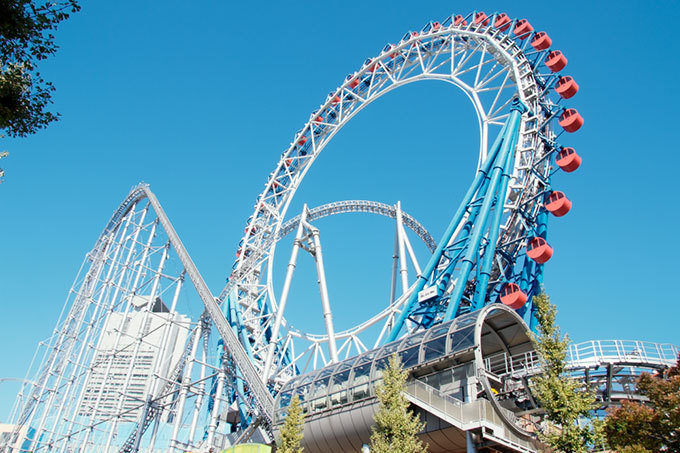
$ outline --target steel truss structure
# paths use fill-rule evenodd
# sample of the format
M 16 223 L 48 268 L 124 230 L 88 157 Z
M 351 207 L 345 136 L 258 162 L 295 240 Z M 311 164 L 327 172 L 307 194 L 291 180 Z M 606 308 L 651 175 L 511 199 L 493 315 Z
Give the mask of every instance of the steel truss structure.
M 239 331 L 242 343 L 253 363 L 274 393 L 291 377 L 305 370 L 318 344 L 323 343 L 323 359 L 316 366 L 324 366 L 334 361 L 333 343 L 337 343 L 337 334 L 318 335 L 285 332 L 285 315 L 272 281 L 274 255 L 288 209 L 297 189 L 319 154 L 348 121 L 376 99 L 406 84 L 428 80 L 442 81 L 461 88 L 477 111 L 480 140 L 478 172 L 468 192 L 429 261 L 415 282 L 407 283 L 401 298 L 387 308 L 395 311 L 395 315 L 381 317 L 385 340 L 395 340 L 406 333 L 425 328 L 496 301 L 504 285 L 515 282 L 529 297 L 529 303 L 521 310 L 527 321 L 532 320 L 530 298 L 541 286 L 543 265 L 526 257 L 526 245 L 534 237 L 547 238 L 547 216 L 543 201 L 552 192 L 551 177 L 554 172 L 552 158 L 561 148 L 553 123 L 564 110 L 561 97 L 553 91 L 560 77 L 544 65 L 548 50 L 537 50 L 530 44 L 538 33 L 513 33 L 524 22 L 511 20 L 501 13 L 489 17 L 474 12 L 466 17 L 451 17 L 442 22 L 430 22 L 419 32 L 408 32 L 398 44 L 388 44 L 379 55 L 366 61 L 359 70 L 347 76 L 343 84 L 331 93 L 297 133 L 270 175 L 249 219 L 227 284 L 219 296 L 233 328 Z M 370 344 L 359 336 L 366 330 L 364 322 L 344 333 Z M 307 340 L 307 345 L 296 349 L 307 353 L 295 353 L 296 343 L 291 338 Z
M 86 259 L 66 302 L 64 314 L 36 364 L 35 382 L 20 395 L 14 413 L 15 425 L 36 427 L 36 434 L 28 443 L 30 451 L 186 451 L 197 448 L 208 451 L 252 435 L 271 440 L 273 397 L 293 376 L 365 351 L 369 348 L 433 326 L 499 301 L 501 289 L 513 283 L 529 300 L 519 311 L 529 323 L 532 319 L 531 296 L 540 289 L 544 264 L 527 256 L 527 245 L 533 238 L 547 239 L 546 198 L 552 194 L 553 156 L 562 149 L 554 123 L 568 115 L 556 90 L 560 76 L 551 62 L 555 54 L 544 43 L 545 33 L 535 33 L 526 20 L 512 20 L 504 14 L 473 13 L 427 24 L 420 32 L 408 32 L 397 44 L 389 44 L 333 90 L 294 137 L 269 176 L 245 228 L 227 284 L 216 298 L 208 289 L 155 196 L 144 184 L 134 188 L 113 216 Z M 378 98 L 406 84 L 427 80 L 443 81 L 462 89 L 476 110 L 480 139 L 478 171 L 442 238 L 436 243 L 422 225 L 397 206 L 365 201 L 337 202 L 310 210 L 305 207 L 299 217 L 286 221 L 289 206 L 300 184 L 319 154 L 348 121 Z M 325 281 L 320 232 L 312 221 L 325 216 L 348 212 L 366 212 L 395 218 L 395 245 L 390 300 L 371 318 L 345 331 L 335 333 Z M 325 334 L 291 328 L 285 317 L 288 290 L 300 249 L 314 256 L 320 289 Z M 273 282 L 275 251 L 280 238 L 296 232 L 283 289 L 278 293 Z M 411 229 L 433 253 L 425 267 L 418 264 L 406 230 Z M 418 278 L 408 281 L 409 264 Z

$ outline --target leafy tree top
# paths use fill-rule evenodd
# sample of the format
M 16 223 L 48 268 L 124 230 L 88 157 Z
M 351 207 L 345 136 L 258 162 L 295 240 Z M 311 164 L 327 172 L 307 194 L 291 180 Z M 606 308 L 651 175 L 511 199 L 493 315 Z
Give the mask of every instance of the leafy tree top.
M 302 453 L 304 448 L 300 445 L 303 439 L 304 417 L 298 396 L 296 394 L 292 399 L 288 408 L 288 413 L 286 417 L 280 433 L 280 445 L 276 451 L 280 453 Z
M 37 63 L 55 53 L 58 48 L 54 41 L 53 31 L 57 28 L 58 24 L 81 9 L 76 0 L 57 1 L 23 0 L 0 0 L 0 128 L 10 136 L 24 136 L 32 134 L 58 118 L 57 114 L 47 111 L 47 107 L 51 102 L 51 93 L 54 89 L 53 85 L 43 79 L 37 68 Z
M 653 375 L 643 372 L 636 384 L 636 391 L 649 399 L 647 404 L 631 401 L 624 401 L 621 406 L 610 411 L 605 420 L 604 431 L 609 445 L 618 451 L 637 452 L 680 452 L 680 354 L 677 363 L 672 367 Z
M 404 370 L 399 356 L 395 354 L 390 357 L 388 366 L 383 373 L 383 381 L 376 389 L 379 407 L 374 416 L 375 424 L 372 429 L 370 448 L 371 453 L 421 453 L 427 451 L 427 446 L 417 436 L 424 426 L 420 421 L 419 417 L 409 409 L 409 403 L 404 394 L 408 373 Z
M 569 342 L 568 336 L 562 337 L 560 330 L 555 321 L 556 309 L 546 294 L 534 295 L 533 302 L 538 323 L 538 335 L 532 335 L 533 344 L 540 357 L 543 372 L 532 379 L 532 392 L 546 413 L 546 428 L 540 435 L 543 441 L 556 450 L 571 453 L 590 451 L 589 446 L 600 441 L 599 425 L 585 422 L 594 408 L 595 394 L 591 390 L 582 388 L 582 383 L 569 377 L 565 372 L 566 365 L 565 361 Z

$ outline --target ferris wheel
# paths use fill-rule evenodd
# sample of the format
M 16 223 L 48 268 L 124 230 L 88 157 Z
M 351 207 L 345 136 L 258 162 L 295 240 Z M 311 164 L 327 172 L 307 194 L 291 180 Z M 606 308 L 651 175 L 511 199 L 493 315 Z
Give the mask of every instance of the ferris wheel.
M 398 43 L 386 45 L 378 55 L 365 61 L 359 70 L 348 75 L 343 84 L 329 94 L 294 137 L 270 175 L 247 223 L 228 282 L 219 296 L 234 328 L 242 331 L 241 341 L 258 371 L 273 392 L 294 375 L 337 361 L 340 353 L 357 354 L 379 344 L 499 301 L 517 310 L 531 323 L 531 296 L 540 289 L 544 264 L 554 253 L 547 240 L 548 215 L 564 216 L 572 206 L 565 194 L 552 188 L 551 177 L 557 169 L 573 172 L 582 162 L 575 150 L 560 143 L 563 132 L 576 132 L 583 124 L 583 117 L 573 108 L 564 107 L 563 101 L 575 95 L 579 87 L 574 78 L 560 73 L 567 65 L 567 57 L 553 47 L 548 33 L 535 30 L 527 19 L 513 20 L 502 12 L 488 16 L 482 11 L 465 16 L 456 15 L 405 34 Z M 316 326 L 309 326 L 309 332 L 289 327 L 285 318 L 287 286 L 279 293 L 273 282 L 273 259 L 292 199 L 315 160 L 337 133 L 364 108 L 382 96 L 402 86 L 425 80 L 440 80 L 461 89 L 476 109 L 479 133 L 478 168 L 471 185 L 426 266 L 417 272 L 418 276 L 389 307 L 376 307 L 376 316 L 342 332 L 334 332 L 331 307 L 326 304 Z M 362 341 L 362 335 L 377 324 L 382 324 L 376 342 Z M 320 326 L 325 326 L 323 335 L 315 334 Z
M 532 325 L 532 297 L 540 290 L 544 265 L 554 253 L 547 236 L 549 215 L 560 217 L 569 212 L 572 203 L 562 191 L 552 189 L 552 177 L 556 171 L 573 172 L 582 162 L 563 134 L 577 131 L 584 123 L 576 109 L 564 105 L 580 88 L 572 77 L 561 74 L 568 61 L 544 31 L 536 31 L 526 19 L 513 19 L 502 13 L 473 12 L 466 16 L 455 15 L 408 33 L 352 73 L 312 113 L 281 156 L 247 220 L 226 287 L 214 298 L 154 195 L 145 184 L 134 188 L 112 217 L 88 256 L 68 298 L 63 316 L 36 363 L 33 387 L 22 390 L 14 410 L 16 427 L 31 426 L 36 431 L 27 442 L 29 451 L 136 451 L 210 449 L 248 436 L 262 426 L 265 437 L 270 430 L 274 395 L 294 377 L 498 302 L 511 308 Z M 476 110 L 479 134 L 478 167 L 443 236 L 435 241 L 421 223 L 397 206 L 359 199 L 336 202 L 289 215 L 292 199 L 320 153 L 349 121 L 376 99 L 404 85 L 425 80 L 445 81 L 463 91 Z M 336 331 L 326 287 L 319 229 L 314 221 L 326 216 L 358 212 L 385 216 L 396 220 L 392 289 L 389 301 L 374 307 L 374 315 L 343 331 Z M 299 302 L 287 296 L 300 250 L 313 254 L 323 306 L 316 324 L 295 328 L 286 318 L 288 308 Z M 275 254 L 284 236 L 295 234 L 282 287 L 275 284 Z M 428 263 L 418 264 L 407 229 L 422 241 L 431 253 Z M 188 290 L 201 303 L 192 313 L 181 301 Z M 417 278 L 410 282 L 405 271 L 410 264 Z

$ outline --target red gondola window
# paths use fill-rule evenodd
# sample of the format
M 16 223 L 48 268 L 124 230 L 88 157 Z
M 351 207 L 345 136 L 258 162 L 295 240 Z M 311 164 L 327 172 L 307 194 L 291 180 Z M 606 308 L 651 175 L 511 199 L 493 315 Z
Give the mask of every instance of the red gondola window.
M 506 31 L 510 26 L 511 19 L 509 18 L 507 14 L 503 13 L 500 13 L 496 18 L 495 23 L 494 21 L 494 26 L 502 31 Z
M 548 36 L 546 32 L 537 32 L 534 36 L 531 42 L 532 47 L 537 50 L 543 50 L 547 49 L 551 46 L 552 42 L 551 38 Z
M 553 73 L 561 71 L 566 65 L 568 61 L 561 51 L 557 50 L 550 52 L 545 60 L 545 64 Z
M 516 36 L 520 39 L 526 39 L 533 30 L 534 30 L 530 23 L 526 19 L 522 19 L 517 22 L 513 31 Z
M 454 18 L 454 25 L 456 26 L 460 25 L 465 26 L 467 25 L 467 22 L 462 15 L 456 15 Z
M 561 127 L 563 127 L 566 131 L 571 133 L 575 132 L 581 128 L 584 124 L 584 120 L 577 110 L 573 108 L 569 108 L 564 110 L 558 121 Z
M 479 12 L 475 14 L 475 24 L 478 25 L 486 26 L 489 24 L 489 20 L 487 16 L 484 12 Z
M 579 90 L 579 86 L 574 79 L 570 76 L 561 76 L 554 90 L 564 99 L 568 99 L 574 96 Z
M 568 173 L 575 171 L 580 166 L 582 162 L 582 158 L 575 152 L 573 148 L 569 147 L 563 147 L 560 151 L 557 156 L 556 163 L 562 170 Z

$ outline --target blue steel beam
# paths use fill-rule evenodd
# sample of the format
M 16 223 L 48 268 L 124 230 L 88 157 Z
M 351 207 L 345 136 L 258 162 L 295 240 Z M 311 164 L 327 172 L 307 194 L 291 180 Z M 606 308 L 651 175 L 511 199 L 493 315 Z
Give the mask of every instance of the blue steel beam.
M 451 273 L 458 260 L 453 258 L 446 269 L 436 279 L 434 273 L 441 261 L 454 233 L 463 219 L 466 212 L 470 213 L 470 220 L 475 221 L 478 214 L 490 197 L 486 195 L 489 191 L 490 171 L 495 170 L 499 167 L 498 161 L 502 161 L 501 168 L 507 159 L 500 157 L 501 149 L 514 151 L 515 145 L 507 146 L 508 142 L 512 141 L 516 144 L 521 115 L 527 108 L 516 101 L 509 118 L 493 144 L 486 160 L 477 173 L 470 187 L 428 263 L 416 282 L 415 287 L 389 336 L 387 341 L 394 341 L 398 336 L 408 316 L 412 314 L 418 301 L 418 295 L 430 280 L 435 281 L 443 279 L 447 283 Z M 471 209 L 471 203 L 479 199 L 483 201 L 481 205 L 477 204 Z M 459 285 L 462 293 L 463 285 Z M 469 241 L 467 246 L 469 251 L 470 247 Z M 497 180 L 493 186 L 497 185 Z
M 495 209 L 489 228 L 488 237 L 481 264 L 478 268 L 478 276 L 473 305 L 474 310 L 481 309 L 484 305 L 487 294 L 489 281 L 498 239 L 507 191 L 508 182 L 514 165 L 514 145 L 511 146 L 511 152 L 507 153 L 506 160 L 503 168 L 498 195 L 496 198 Z
M 415 287 L 388 338 L 388 342 L 396 340 L 407 318 L 414 308 L 418 300 L 418 294 L 429 280 L 440 261 L 447 246 L 452 236 L 465 214 L 471 201 L 484 181 L 496 157 L 501 144 L 503 135 L 507 127 L 507 122 L 496 139 L 486 160 L 478 171 L 471 185 L 454 215 L 443 236 L 425 268 L 420 276 L 418 276 Z
M 514 152 L 517 141 L 522 110 L 520 104 L 516 103 L 513 107 L 507 123 L 508 127 L 505 132 L 501 149 L 492 170 L 488 190 L 481 208 L 479 216 L 475 225 L 463 260 L 458 282 L 451 294 L 444 317 L 443 322 L 453 319 L 457 313 L 460 303 L 469 275 L 479 256 L 479 248 L 483 234 L 487 231 L 487 222 L 491 207 L 498 189 L 501 176 L 506 172 L 507 156 Z

